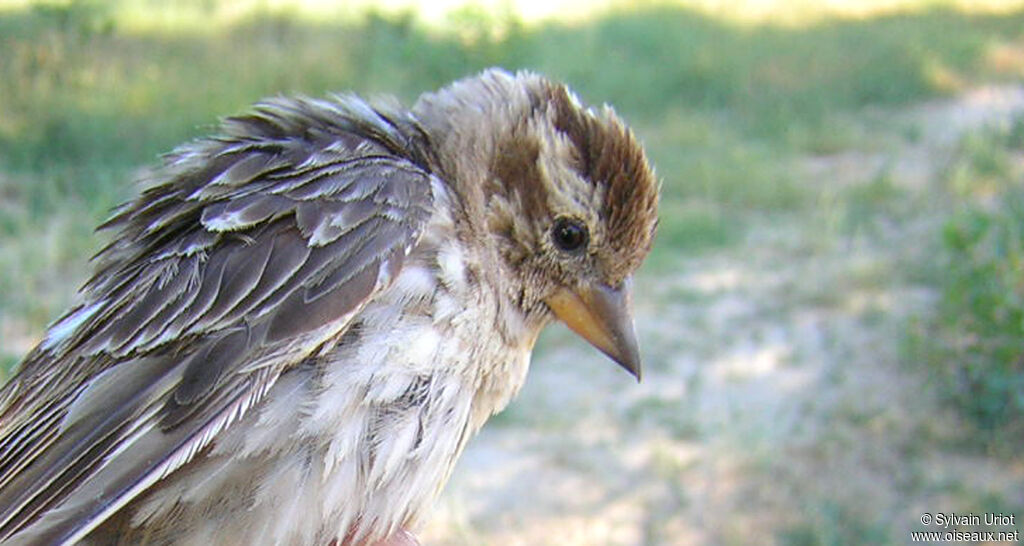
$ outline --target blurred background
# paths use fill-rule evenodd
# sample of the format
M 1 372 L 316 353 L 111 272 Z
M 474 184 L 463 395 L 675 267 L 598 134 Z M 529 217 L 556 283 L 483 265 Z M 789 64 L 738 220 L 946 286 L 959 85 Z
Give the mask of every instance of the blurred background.
M 638 329 L 646 358 L 641 385 L 561 327 L 544 334 L 523 395 L 473 442 L 422 533 L 425 546 L 772 545 L 807 546 L 909 543 L 923 513 L 1003 512 L 1024 519 L 1024 164 L 1024 1 L 787 0 L 401 2 L 242 0 L 59 2 L 0 0 L 0 378 L 4 377 L 71 301 L 90 270 L 86 260 L 109 236 L 92 232 L 114 204 L 135 195 L 138 172 L 178 144 L 213 130 L 218 119 L 271 94 L 394 93 L 404 101 L 486 67 L 529 68 L 570 83 L 587 102 L 613 104 L 641 136 L 665 184 L 658 244 L 636 283 Z

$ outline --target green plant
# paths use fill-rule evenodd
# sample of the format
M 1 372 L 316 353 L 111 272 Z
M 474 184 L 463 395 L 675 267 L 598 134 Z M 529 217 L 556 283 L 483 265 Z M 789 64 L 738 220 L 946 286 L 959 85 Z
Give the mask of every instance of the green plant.
M 1006 192 L 998 206 L 990 208 L 974 207 L 954 217 L 945 227 L 944 242 L 947 253 L 947 272 L 943 286 L 940 327 L 948 350 L 948 361 L 941 363 L 950 394 L 960 407 L 983 428 L 991 429 L 1020 424 L 1024 419 L 1024 187 Z

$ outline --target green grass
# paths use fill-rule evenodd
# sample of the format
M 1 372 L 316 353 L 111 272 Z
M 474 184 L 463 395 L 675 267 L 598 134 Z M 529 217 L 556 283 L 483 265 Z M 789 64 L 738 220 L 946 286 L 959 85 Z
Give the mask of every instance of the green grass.
M 842 190 L 839 200 L 844 204 L 839 220 L 841 231 L 850 234 L 878 229 L 878 222 L 882 219 L 891 221 L 907 215 L 907 208 L 914 205 L 907 190 L 895 184 L 890 172 L 886 169 L 879 173 L 865 184 L 851 186 Z
M 999 44 L 1020 44 L 1024 36 L 1024 13 L 995 16 L 932 10 L 864 20 L 831 20 L 805 28 L 741 26 L 678 7 L 618 12 L 581 25 L 550 24 L 528 29 L 506 16 L 462 11 L 458 33 L 423 29 L 412 16 L 367 16 L 364 21 L 314 24 L 273 16 L 256 16 L 215 33 L 137 34 L 117 29 L 116 1 L 103 9 L 87 3 L 0 13 L 2 97 L 4 161 L 11 167 L 39 170 L 50 164 L 138 165 L 228 113 L 237 112 L 259 97 L 280 93 L 323 93 L 330 90 L 397 93 L 406 99 L 489 65 L 533 68 L 571 82 L 587 98 L 612 102 L 629 117 L 655 126 L 668 111 L 712 112 L 726 117 L 728 125 L 771 144 L 813 146 L 830 132 L 832 115 L 866 106 L 899 104 L 947 93 L 953 89 L 938 73 L 969 79 L 1014 77 L 988 65 L 985 53 Z M 498 36 L 485 30 L 497 24 L 505 30 Z
M 801 522 L 792 525 L 778 532 L 776 538 L 779 544 L 786 546 L 831 546 L 861 544 L 893 544 L 889 532 L 883 524 L 875 520 L 874 516 L 864 513 L 864 507 L 847 506 L 828 499 L 809 505 L 800 516 Z
M 911 358 L 925 365 L 942 396 L 964 414 L 979 434 L 974 443 L 1004 455 L 1019 451 L 1015 440 L 1024 429 L 1024 319 L 1024 142 L 1024 116 L 997 127 L 965 135 L 947 170 L 944 180 L 954 205 L 936 238 L 939 251 L 929 263 L 935 270 L 927 278 L 941 293 L 936 313 L 914 327 L 910 347 Z
M 1019 188 L 1002 196 L 1000 206 L 994 210 L 976 209 L 966 211 L 948 222 L 945 235 L 950 271 L 944 285 L 944 297 L 940 322 L 943 341 L 949 345 L 945 362 L 936 362 L 937 369 L 947 375 L 951 397 L 982 427 L 990 429 L 1013 425 L 1024 431 L 1024 349 L 1021 344 L 1024 332 L 1024 189 Z
M 949 94 L 963 84 L 1020 78 L 1020 70 L 990 61 L 993 49 L 1024 50 L 1024 10 L 997 15 L 924 8 L 864 19 L 825 18 L 802 26 L 740 23 L 682 7 L 622 9 L 575 23 L 554 22 L 526 25 L 508 11 L 493 15 L 475 7 L 459 10 L 447 26 L 426 26 L 410 13 L 312 21 L 258 10 L 231 23 L 202 28 L 169 26 L 140 30 L 123 15 L 144 5 L 128 1 L 39 4 L 0 10 L 0 255 L 6 270 L 1 286 L 0 313 L 36 332 L 59 312 L 82 277 L 84 258 L 99 245 L 87 228 L 101 221 L 111 206 L 135 193 L 133 172 L 185 140 L 211 131 L 220 117 L 240 112 L 262 96 L 298 93 L 317 95 L 339 90 L 395 94 L 404 100 L 491 65 L 537 70 L 569 82 L 587 100 L 611 103 L 631 121 L 648 148 L 664 181 L 664 212 L 653 263 L 671 264 L 676 257 L 728 246 L 743 238 L 751 214 L 794 214 L 819 204 L 822 188 L 801 184 L 789 169 L 792 157 L 872 145 L 851 120 L 866 108 L 890 107 Z M 855 195 L 836 197 L 848 203 L 850 230 L 870 222 L 878 199 L 891 200 L 883 180 Z

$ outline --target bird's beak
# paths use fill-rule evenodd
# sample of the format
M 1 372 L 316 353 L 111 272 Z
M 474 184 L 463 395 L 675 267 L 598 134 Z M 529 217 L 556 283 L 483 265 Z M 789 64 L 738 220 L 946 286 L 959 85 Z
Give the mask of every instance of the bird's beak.
M 568 327 L 599 349 L 640 380 L 641 368 L 638 345 L 634 329 L 631 308 L 631 295 L 630 284 L 627 279 L 619 288 L 613 288 L 603 284 L 585 286 L 577 290 L 572 290 L 564 288 L 549 297 L 545 301 L 559 319 L 566 323 Z

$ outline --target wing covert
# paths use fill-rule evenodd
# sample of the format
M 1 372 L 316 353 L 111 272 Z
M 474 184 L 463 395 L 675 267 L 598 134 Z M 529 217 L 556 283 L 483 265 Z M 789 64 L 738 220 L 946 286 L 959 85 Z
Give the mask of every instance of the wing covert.
M 261 106 L 255 114 L 226 121 L 227 135 L 181 148 L 154 177 L 162 182 L 116 213 L 103 227 L 117 231 L 117 238 L 96 256 L 96 274 L 83 286 L 83 301 L 55 324 L 0 395 L 0 542 L 16 535 L 61 544 L 80 538 L 133 496 L 186 461 L 260 399 L 281 373 L 341 334 L 361 307 L 394 279 L 410 249 L 417 243 L 431 210 L 433 177 L 402 125 L 414 122 L 365 106 L 342 102 L 281 99 Z M 113 382 L 130 390 L 113 397 Z

